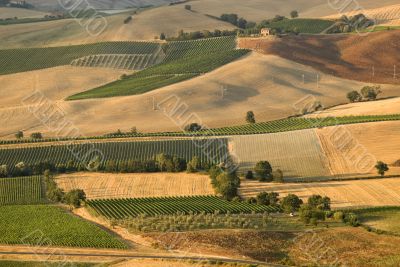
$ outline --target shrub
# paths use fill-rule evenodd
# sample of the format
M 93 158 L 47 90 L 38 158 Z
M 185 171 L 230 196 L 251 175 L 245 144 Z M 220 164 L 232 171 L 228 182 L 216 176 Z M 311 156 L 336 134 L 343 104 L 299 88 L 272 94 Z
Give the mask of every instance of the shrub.
M 187 132 L 193 132 L 200 131 L 202 128 L 202 126 L 197 123 L 192 123 L 190 124 L 186 126 L 185 126 L 184 130 Z
M 16 138 L 19 139 L 23 138 L 24 136 L 24 135 L 23 131 L 18 131 L 15 135 Z
M 293 194 L 290 194 L 288 195 L 282 199 L 281 204 L 282 209 L 287 213 L 298 211 L 303 202 L 298 196 Z
M 82 202 L 86 200 L 86 195 L 84 191 L 80 189 L 75 189 L 70 191 L 65 195 L 64 199 L 65 203 L 73 207 L 77 208 L 81 206 Z
M 358 102 L 362 100 L 362 97 L 360 93 L 356 91 L 352 91 L 347 94 L 347 97 L 351 103 Z
M 299 15 L 297 10 L 293 10 L 293 12 L 292 10 L 290 14 L 291 18 L 297 18 Z
M 245 176 L 246 179 L 251 179 L 249 180 L 254 179 L 254 176 L 252 171 L 251 170 L 247 171 L 247 172 Z
M 344 217 L 344 213 L 340 211 L 338 211 L 334 213 L 333 218 L 337 221 L 343 221 Z
M 252 111 L 248 111 L 246 115 L 246 122 L 249 123 L 254 123 L 256 122 L 254 112 Z
M 308 198 L 308 205 L 314 209 L 324 210 L 326 211 L 330 210 L 330 205 L 331 201 L 329 197 L 323 197 L 319 195 L 313 195 Z
M 385 174 L 385 172 L 389 171 L 389 168 L 387 164 L 381 161 L 378 161 L 376 165 L 375 166 L 376 170 L 377 168 L 378 174 L 379 174 L 383 177 Z
M 271 164 L 267 161 L 261 161 L 257 163 L 254 170 L 258 177 L 260 181 L 272 181 L 272 168 Z
M 32 133 L 31 136 L 32 139 L 42 139 L 43 137 L 41 133 L 39 132 L 34 132 L 36 133 Z
M 283 172 L 279 169 L 278 169 L 272 173 L 273 179 L 273 181 L 279 183 L 283 183 L 284 181 L 283 176 Z

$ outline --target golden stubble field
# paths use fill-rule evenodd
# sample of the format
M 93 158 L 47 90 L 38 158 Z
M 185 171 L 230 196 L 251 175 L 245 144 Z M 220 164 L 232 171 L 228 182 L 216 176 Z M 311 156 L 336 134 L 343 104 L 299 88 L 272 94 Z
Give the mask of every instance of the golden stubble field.
M 66 191 L 78 188 L 84 190 L 89 199 L 106 198 L 128 198 L 151 197 L 176 196 L 201 195 L 213 195 L 214 191 L 210 183 L 210 179 L 208 175 L 200 174 L 176 173 L 141 173 L 129 174 L 89 173 L 76 173 L 72 174 L 64 174 L 56 177 L 56 181 L 60 187 Z
M 243 180 L 240 189 L 240 195 L 244 197 L 256 196 L 260 192 L 278 192 L 282 198 L 289 194 L 296 194 L 304 200 L 314 194 L 318 194 L 322 196 L 327 196 L 331 198 L 331 203 L 333 208 L 338 209 L 342 208 L 359 207 L 384 206 L 400 206 L 400 178 L 385 178 L 383 179 L 357 180 L 345 181 L 320 182 L 308 183 L 286 183 L 282 184 L 274 183 L 263 183 L 252 180 Z

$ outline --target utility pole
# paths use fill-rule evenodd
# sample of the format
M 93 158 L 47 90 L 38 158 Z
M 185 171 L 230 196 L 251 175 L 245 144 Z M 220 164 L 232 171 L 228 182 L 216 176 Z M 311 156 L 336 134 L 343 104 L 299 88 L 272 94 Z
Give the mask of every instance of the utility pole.
M 227 90 L 226 86 L 224 85 L 222 86 L 221 87 L 221 98 L 224 99 L 225 93 Z
M 396 65 L 394 65 L 394 79 L 396 79 Z
M 372 66 L 372 76 L 375 77 L 375 68 L 376 67 Z
M 153 105 L 153 109 L 154 111 L 157 110 L 156 105 L 155 98 L 153 95 L 152 99 Z
M 304 85 L 305 83 L 305 74 L 302 74 L 302 79 Z
M 317 72 L 317 88 L 319 88 L 319 74 Z

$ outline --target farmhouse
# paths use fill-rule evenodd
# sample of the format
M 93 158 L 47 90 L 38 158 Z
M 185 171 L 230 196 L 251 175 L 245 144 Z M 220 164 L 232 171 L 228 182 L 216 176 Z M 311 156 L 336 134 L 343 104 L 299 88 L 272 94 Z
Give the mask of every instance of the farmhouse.
M 262 28 L 260 33 L 261 35 L 261 36 L 265 37 L 271 35 L 272 33 L 272 32 L 270 28 Z

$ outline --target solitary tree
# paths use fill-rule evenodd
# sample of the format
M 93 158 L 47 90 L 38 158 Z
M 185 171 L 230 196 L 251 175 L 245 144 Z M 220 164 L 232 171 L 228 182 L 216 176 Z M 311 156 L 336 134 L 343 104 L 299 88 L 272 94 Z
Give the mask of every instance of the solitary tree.
M 291 18 L 297 18 L 299 15 L 297 10 L 293 10 L 293 12 L 292 10 L 290 14 Z
M 161 33 L 160 36 L 160 40 L 165 40 L 166 38 L 166 37 L 165 33 Z
M 362 100 L 362 97 L 360 93 L 354 90 L 354 91 L 349 92 L 347 95 L 347 97 L 351 103 L 358 102 Z
M 246 115 L 246 122 L 249 123 L 254 123 L 256 122 L 254 112 L 252 111 L 248 111 Z
M 385 172 L 389 171 L 389 168 L 387 164 L 381 161 L 378 161 L 375 167 L 380 175 L 383 176 L 385 175 Z
M 202 128 L 202 126 L 197 123 L 190 123 L 189 125 L 185 126 L 185 131 L 190 132 L 200 131 Z
M 237 196 L 237 191 L 240 185 L 240 178 L 233 172 L 224 172 L 217 176 L 216 180 L 215 189 L 216 193 L 217 193 L 223 196 L 224 198 L 229 200 Z
M 272 168 L 271 164 L 267 161 L 261 161 L 257 163 L 254 170 L 258 177 L 260 181 L 272 181 Z
M 192 8 L 191 5 L 185 5 L 185 9 L 191 11 Z

